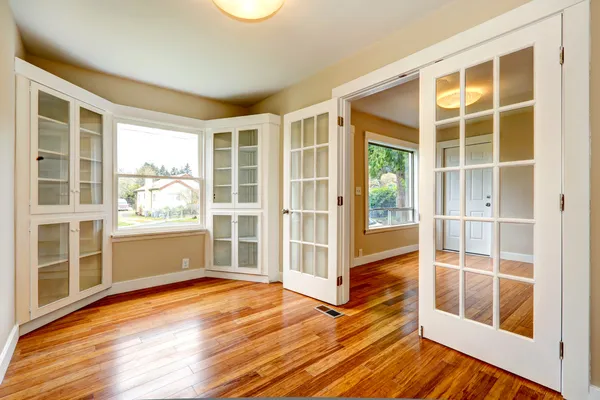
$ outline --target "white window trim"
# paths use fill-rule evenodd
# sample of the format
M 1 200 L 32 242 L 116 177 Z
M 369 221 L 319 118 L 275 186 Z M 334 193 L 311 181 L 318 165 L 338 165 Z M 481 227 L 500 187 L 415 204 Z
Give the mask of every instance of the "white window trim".
M 167 114 L 129 107 L 118 106 L 119 115 L 115 116 L 113 120 L 113 208 L 112 212 L 114 220 L 112 238 L 140 236 L 151 238 L 153 234 L 180 233 L 206 230 L 205 177 L 204 129 L 199 129 L 203 125 L 203 121 Z M 200 190 L 199 199 L 200 197 L 199 218 L 198 224 L 179 226 L 175 225 L 152 228 L 118 229 L 118 180 L 121 175 L 131 175 L 129 174 L 118 174 L 118 124 L 127 124 L 194 134 L 198 135 L 198 164 L 199 178 L 190 179 L 199 182 Z
M 417 227 L 419 223 L 418 198 L 418 177 L 419 147 L 418 143 L 406 141 L 368 131 L 365 134 L 364 150 L 365 158 L 365 178 L 364 182 L 365 194 L 364 208 L 365 207 L 365 226 L 364 235 L 407 229 Z M 411 184 L 412 198 L 412 204 L 414 211 L 414 221 L 406 224 L 376 228 L 369 228 L 368 220 L 369 218 L 369 168 L 368 149 L 369 143 L 379 144 L 384 146 L 396 148 L 396 149 L 409 151 L 413 153 L 413 167 Z

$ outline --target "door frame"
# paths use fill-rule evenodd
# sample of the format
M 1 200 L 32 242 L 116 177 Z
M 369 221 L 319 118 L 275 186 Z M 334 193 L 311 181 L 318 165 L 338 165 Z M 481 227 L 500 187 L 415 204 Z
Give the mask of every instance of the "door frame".
M 524 5 L 406 57 L 337 87 L 332 90 L 332 98 L 339 98 L 339 110 L 345 122 L 340 149 L 340 159 L 344 170 L 342 194 L 347 199 L 340 226 L 342 248 L 339 267 L 343 280 L 342 286 L 338 287 L 338 295 L 344 304 L 350 300 L 349 272 L 354 254 L 353 234 L 355 221 L 349 210 L 354 210 L 352 150 L 351 141 L 351 102 L 398 85 L 415 78 L 422 68 L 557 14 L 561 14 L 563 19 L 563 47 L 567 49 L 567 57 L 563 66 L 563 166 L 563 191 L 567 204 L 563 213 L 563 264 L 570 268 L 563 268 L 562 319 L 562 339 L 566 350 L 562 362 L 562 394 L 567 398 L 587 398 L 590 388 L 590 157 L 581 157 L 582 153 L 590 155 L 590 8 L 590 0 L 534 0 Z M 557 63 L 560 53 L 557 48 Z

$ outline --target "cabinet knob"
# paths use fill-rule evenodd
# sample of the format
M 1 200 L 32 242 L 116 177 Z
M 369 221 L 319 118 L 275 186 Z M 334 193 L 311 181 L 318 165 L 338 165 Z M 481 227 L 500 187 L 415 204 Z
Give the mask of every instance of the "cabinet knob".
M 283 209 L 282 212 L 282 214 L 290 214 L 290 210 L 288 209 Z

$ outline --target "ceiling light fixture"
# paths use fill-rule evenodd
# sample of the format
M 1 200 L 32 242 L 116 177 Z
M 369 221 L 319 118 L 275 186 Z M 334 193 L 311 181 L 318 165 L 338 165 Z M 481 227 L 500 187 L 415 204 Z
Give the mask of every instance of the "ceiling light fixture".
M 437 105 L 443 108 L 448 109 L 455 109 L 460 108 L 460 89 L 456 89 L 443 93 L 437 97 Z M 479 89 L 467 88 L 465 94 L 465 105 L 467 106 L 471 105 L 480 100 L 484 93 Z
M 213 0 L 216 6 L 229 15 L 237 19 L 245 21 L 255 21 L 267 19 L 272 16 L 282 7 L 285 0 Z

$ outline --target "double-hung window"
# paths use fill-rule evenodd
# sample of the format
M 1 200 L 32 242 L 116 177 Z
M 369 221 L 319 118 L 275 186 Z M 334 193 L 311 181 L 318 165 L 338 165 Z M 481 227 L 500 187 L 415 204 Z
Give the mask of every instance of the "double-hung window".
M 415 224 L 418 218 L 418 214 L 416 210 L 417 196 L 416 186 L 417 156 L 418 144 L 402 141 L 397 139 L 369 132 L 366 132 L 365 146 L 367 195 L 366 210 L 366 232 L 387 228 L 391 228 Z
M 203 226 L 202 198 L 203 188 L 201 156 L 202 148 L 201 132 L 190 130 L 184 130 L 136 122 L 123 121 L 117 123 L 117 203 L 117 231 L 135 230 L 154 231 L 169 230 L 183 227 L 187 229 Z

